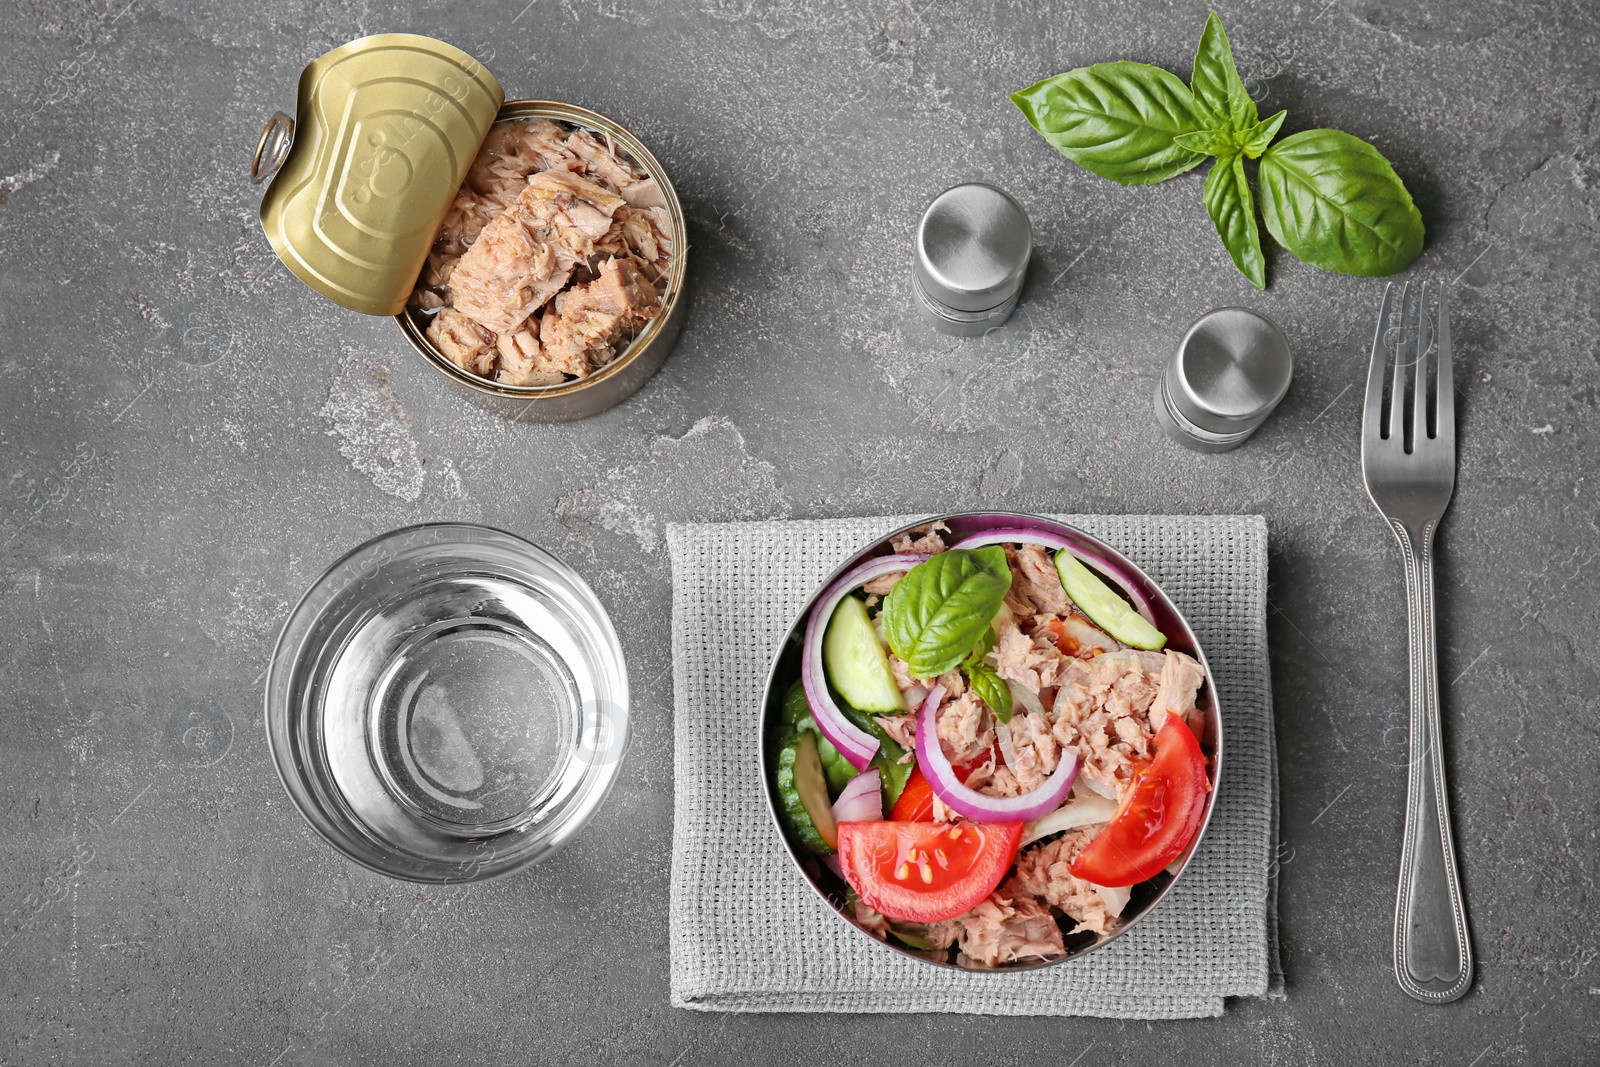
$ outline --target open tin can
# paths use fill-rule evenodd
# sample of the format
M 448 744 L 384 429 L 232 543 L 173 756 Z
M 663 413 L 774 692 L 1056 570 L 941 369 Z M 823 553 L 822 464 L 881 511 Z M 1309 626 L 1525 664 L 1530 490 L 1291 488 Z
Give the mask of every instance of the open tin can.
M 615 121 L 574 104 L 537 100 L 509 100 L 493 75 L 468 54 L 436 39 L 410 34 L 382 34 L 354 40 L 312 61 L 300 76 L 296 119 L 279 112 L 268 121 L 252 162 L 252 182 L 272 181 L 259 207 L 262 226 L 277 255 L 296 276 L 328 300 L 363 313 L 392 316 L 409 343 L 471 402 L 505 417 L 543 422 L 577 420 L 605 411 L 635 392 L 662 364 L 680 332 L 685 309 L 687 230 L 682 206 L 664 168 L 637 137 Z M 452 362 L 426 335 L 427 316 L 407 306 L 443 221 L 481 146 L 495 125 L 541 118 L 589 130 L 621 151 L 658 186 L 670 222 L 671 258 L 662 286 L 660 310 L 611 361 L 587 376 L 551 385 L 516 386 L 477 376 Z

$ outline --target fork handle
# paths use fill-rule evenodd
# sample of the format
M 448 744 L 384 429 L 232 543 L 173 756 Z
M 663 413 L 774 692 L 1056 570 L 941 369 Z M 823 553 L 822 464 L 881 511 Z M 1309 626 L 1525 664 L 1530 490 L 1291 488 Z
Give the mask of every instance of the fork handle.
M 1407 799 L 1394 931 L 1394 965 L 1401 990 L 1423 1002 L 1446 1003 L 1462 997 L 1472 982 L 1473 962 L 1449 815 L 1440 724 L 1434 594 L 1434 537 L 1438 521 L 1429 522 L 1416 532 L 1392 520 L 1404 561 L 1409 623 L 1410 692 L 1410 728 Z

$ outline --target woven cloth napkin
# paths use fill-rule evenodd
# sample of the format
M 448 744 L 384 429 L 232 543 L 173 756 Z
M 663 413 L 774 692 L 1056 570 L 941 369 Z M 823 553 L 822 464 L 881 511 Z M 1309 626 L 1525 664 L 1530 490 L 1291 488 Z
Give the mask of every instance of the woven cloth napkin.
M 670 891 L 671 998 L 674 1006 L 716 1011 L 953 1012 L 1160 1019 L 1221 1015 L 1225 996 L 1283 996 L 1276 932 L 1275 848 L 1277 775 L 1265 626 L 1267 563 L 1265 520 L 1258 516 L 1077 516 L 1058 517 L 1123 551 L 1159 583 L 1189 620 L 1208 656 L 1224 713 L 1225 761 L 1209 830 L 1183 877 L 1158 907 L 1118 940 L 1080 959 L 1028 973 L 963 973 L 934 967 L 875 945 L 828 910 L 795 870 L 768 815 L 760 780 L 757 733 L 763 687 L 772 655 L 798 609 L 837 565 L 863 545 L 916 517 L 670 525 L 668 537 L 673 573 L 675 812 Z

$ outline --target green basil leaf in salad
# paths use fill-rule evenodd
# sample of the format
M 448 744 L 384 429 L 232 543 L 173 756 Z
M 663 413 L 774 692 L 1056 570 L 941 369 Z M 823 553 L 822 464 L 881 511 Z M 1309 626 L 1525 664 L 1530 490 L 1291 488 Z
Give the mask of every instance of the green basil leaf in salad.
M 1009 723 L 1012 716 L 1012 697 L 1009 685 L 988 663 L 980 662 L 962 667 L 963 671 L 972 689 L 990 708 L 1001 723 Z
M 1201 118 L 1193 95 L 1180 79 L 1165 70 L 1143 63 L 1120 61 L 1074 69 L 1013 93 L 1010 98 L 1036 130 L 1061 153 L 1093 173 L 1125 185 L 1155 184 L 1190 170 L 1205 157 L 1174 143 L 1175 135 L 1207 129 L 1214 124 Z
M 1206 178 L 1203 193 L 1205 205 L 1220 238 L 1237 268 L 1259 289 L 1265 289 L 1265 264 L 1251 191 L 1241 155 L 1233 154 L 1218 158 Z
M 964 669 L 982 661 L 995 646 L 997 642 L 997 636 L 991 624 L 985 631 L 961 665 Z
M 883 616 L 885 634 L 891 649 L 906 663 L 912 675 L 924 679 L 931 679 L 961 664 L 986 633 L 1013 579 L 1002 548 L 998 544 L 974 550 L 954 549 L 939 553 L 912 568 L 892 589 L 884 601 Z
M 1235 131 L 1227 129 L 1215 129 L 1177 135 L 1174 140 L 1183 147 L 1201 154 L 1220 157 L 1237 153 L 1241 150 Z
M 1244 155 L 1252 159 L 1258 158 L 1268 147 L 1276 136 L 1287 115 L 1286 110 L 1281 110 L 1274 115 L 1262 120 L 1249 130 L 1236 134 L 1235 139 Z
M 1319 268 L 1360 276 L 1387 276 L 1406 268 L 1420 253 L 1424 239 L 1424 224 L 1411 196 L 1387 160 L 1371 145 L 1347 133 L 1329 128 L 1300 132 L 1278 142 L 1261 155 L 1258 174 L 1263 220 L 1272 236 L 1298 258 Z

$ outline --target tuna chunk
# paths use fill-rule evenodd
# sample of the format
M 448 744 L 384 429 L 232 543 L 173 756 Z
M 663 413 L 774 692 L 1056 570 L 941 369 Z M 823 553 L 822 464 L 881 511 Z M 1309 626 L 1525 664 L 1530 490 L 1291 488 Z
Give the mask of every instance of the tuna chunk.
M 532 175 L 509 214 L 513 215 L 540 239 L 548 244 L 562 266 L 570 268 L 586 261 L 595 251 L 595 244 L 611 229 L 613 213 L 626 202 L 596 184 L 567 171 L 553 170 Z
M 1007 604 L 1015 615 L 1024 616 L 1045 613 L 1060 615 L 1069 612 L 1073 606 L 1066 595 L 1053 562 L 1039 545 L 1028 544 L 1014 548 L 1007 546 L 1006 555 L 1014 578 L 1007 596 Z
M 1098 933 L 1104 932 L 1111 920 L 1099 893 L 1092 884 L 1072 875 L 1068 867 L 1097 832 L 1100 827 L 1075 829 L 1058 838 L 1025 850 L 1019 855 L 1013 880 L 1014 887 L 1059 908 L 1078 923 L 1073 932 L 1088 930 Z
M 903 534 L 893 540 L 892 547 L 895 553 L 909 553 L 936 554 L 945 550 L 946 545 L 939 532 L 948 532 L 948 528 L 941 522 L 936 522 L 926 527 L 915 529 Z
M 497 334 L 515 329 L 565 285 L 571 276 L 571 265 L 560 264 L 550 245 L 509 215 L 502 214 L 487 224 L 475 243 L 461 257 L 449 279 L 452 302 L 456 309 Z
M 563 375 L 544 359 L 538 335 L 538 318 L 531 317 L 514 331 L 501 334 L 497 342 L 500 359 L 496 381 L 513 386 L 544 386 L 558 384 L 564 380 Z
M 575 129 L 567 137 L 565 147 L 582 162 L 583 168 L 594 181 L 602 184 L 614 191 L 620 191 L 641 181 L 644 177 L 643 173 L 622 160 L 592 133 L 583 129 Z
M 880 596 L 886 596 L 907 572 L 897 571 L 884 574 L 867 581 L 862 588 L 868 594 Z
M 659 313 L 659 294 L 637 270 L 625 261 L 612 258 L 603 263 L 595 280 L 562 293 L 543 316 L 539 335 L 548 364 L 566 374 L 581 377 L 611 361 L 615 354 L 614 344 Z
M 425 335 L 443 355 L 453 363 L 472 374 L 485 377 L 492 373 L 496 361 L 495 336 L 468 317 L 449 307 L 438 312 Z
M 1165 663 L 1161 672 L 1156 696 L 1149 710 L 1150 725 L 1155 732 L 1161 729 L 1168 714 L 1185 715 L 1196 708 L 1196 697 L 1205 675 L 1199 663 L 1190 656 L 1174 650 L 1167 650 Z
M 1119 799 L 1131 780 L 1135 763 L 1149 756 L 1154 731 L 1149 713 L 1167 660 L 1165 654 L 1133 650 L 1103 653 L 1086 662 L 1070 658 L 1060 680 L 1053 707 L 1055 717 L 1054 734 L 1063 747 L 1076 747 L 1082 759 L 1080 774 L 1092 786 Z
M 944 704 L 938 712 L 937 731 L 943 752 L 952 764 L 958 765 L 970 762 L 986 754 L 994 744 L 994 732 L 991 713 L 985 703 L 972 691 L 961 695 L 959 699 Z
M 1012 961 L 1052 957 L 1065 951 L 1060 929 L 1052 914 L 1033 897 L 1024 893 L 1007 896 L 1011 883 L 1006 883 L 970 912 L 956 920 L 961 926 L 959 941 L 962 954 L 970 960 L 985 966 L 995 966 Z
M 1031 636 L 1021 630 L 1015 621 L 1002 615 L 996 624 L 997 642 L 995 653 L 996 668 L 999 674 L 1008 681 L 1025 687 L 1037 693 L 1057 684 L 1057 679 L 1066 662 L 1050 635 Z
M 1027 793 L 1039 787 L 1059 765 L 1060 746 L 1052 731 L 1053 724 L 1044 716 L 1032 712 L 1020 713 L 1013 713 L 1010 725 L 1001 725 L 996 728 L 1010 731 L 1015 762 L 1008 764 L 1022 792 Z
M 914 751 L 916 728 L 916 717 L 910 713 L 905 715 L 886 715 L 874 716 L 877 722 L 891 738 L 901 745 L 906 751 L 898 762 L 908 763 L 915 759 Z

